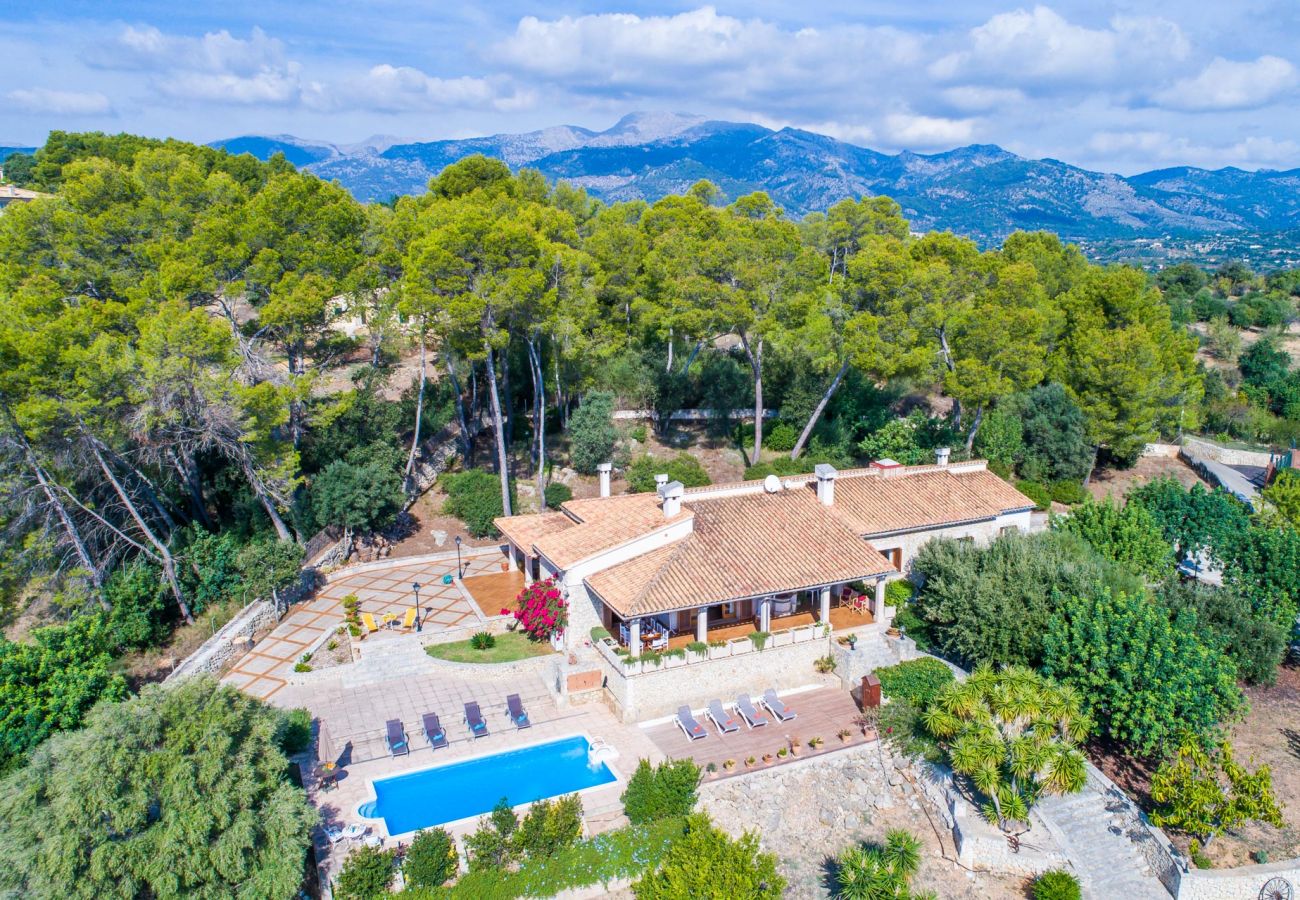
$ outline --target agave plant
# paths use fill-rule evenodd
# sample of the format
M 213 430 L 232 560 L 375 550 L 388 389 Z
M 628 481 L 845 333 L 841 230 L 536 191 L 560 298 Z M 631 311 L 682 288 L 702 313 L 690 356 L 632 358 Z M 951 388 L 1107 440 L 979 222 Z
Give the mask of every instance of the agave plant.
M 953 769 L 968 776 L 987 801 L 982 808 L 987 818 L 1006 829 L 1010 822 L 1027 819 L 1029 807 L 1042 795 L 1078 792 L 1086 781 L 1085 760 L 1077 745 L 1086 738 L 1092 726 L 1075 691 L 1025 667 L 1009 667 L 999 672 L 982 665 L 963 683 L 953 683 L 944 688 L 923 715 L 923 724 L 932 735 L 944 742 Z

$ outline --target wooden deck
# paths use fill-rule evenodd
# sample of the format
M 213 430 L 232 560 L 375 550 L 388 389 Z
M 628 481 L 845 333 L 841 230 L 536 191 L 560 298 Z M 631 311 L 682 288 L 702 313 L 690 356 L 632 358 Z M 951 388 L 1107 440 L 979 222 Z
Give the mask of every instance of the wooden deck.
M 857 613 L 846 607 L 832 607 L 830 618 L 831 625 L 837 631 L 870 624 L 874 621 L 870 612 Z M 708 629 L 708 640 L 713 641 L 724 641 L 747 636 L 757 631 L 757 625 L 752 622 L 737 624 Z M 787 616 L 771 617 L 771 631 L 774 632 L 795 627 L 813 624 L 820 619 L 811 612 L 802 612 Z M 669 638 L 669 649 L 682 648 L 695 641 L 695 634 L 679 634 Z
M 745 760 L 752 755 L 757 760 L 755 768 L 764 768 L 763 754 L 775 754 L 781 746 L 790 747 L 790 739 L 799 739 L 803 745 L 799 756 L 786 756 L 785 762 L 826 753 L 875 740 L 874 732 L 865 738 L 861 728 L 853 724 L 860 711 L 849 693 L 835 688 L 819 688 L 789 695 L 783 698 L 787 705 L 797 713 L 797 719 L 784 723 L 776 722 L 750 729 L 742 724 L 740 732 L 722 735 L 704 713 L 697 711 L 696 718 L 709 734 L 703 739 L 689 742 L 675 722 L 659 724 L 644 729 L 645 733 L 664 754 L 671 758 L 692 758 L 704 770 L 712 762 L 717 768 L 716 778 L 746 772 Z M 808 748 L 807 741 L 813 737 L 821 737 L 824 743 L 818 751 Z M 848 729 L 853 733 L 846 744 L 836 736 L 841 729 Z M 734 698 L 721 698 L 725 709 L 740 718 L 733 711 Z M 729 773 L 723 767 L 727 759 L 735 760 L 735 769 Z M 771 765 L 779 765 L 783 761 L 776 759 Z
M 513 568 L 505 572 L 471 576 L 466 577 L 461 583 L 485 617 L 491 618 L 499 615 L 502 609 L 514 609 L 516 599 L 525 586 L 523 573 L 517 569 Z

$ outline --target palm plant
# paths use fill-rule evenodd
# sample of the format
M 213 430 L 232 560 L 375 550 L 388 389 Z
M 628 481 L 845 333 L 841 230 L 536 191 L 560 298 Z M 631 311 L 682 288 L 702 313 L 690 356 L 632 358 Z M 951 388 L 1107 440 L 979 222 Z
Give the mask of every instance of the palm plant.
M 968 776 L 978 791 L 988 799 L 983 808 L 984 816 L 1006 830 L 1010 822 L 1026 820 L 1029 808 L 1041 795 L 1078 792 L 1086 781 L 1085 760 L 1078 746 L 1092 728 L 1076 691 L 1026 667 L 1012 666 L 997 672 L 987 665 L 979 667 L 965 682 L 947 685 L 922 716 L 926 730 L 944 743 L 954 770 Z
M 910 882 L 919 867 L 920 857 L 920 840 L 902 828 L 888 831 L 884 845 L 862 845 L 853 847 L 844 852 L 838 860 L 838 896 L 842 900 L 926 900 L 935 896 L 929 892 L 915 893 L 910 890 Z

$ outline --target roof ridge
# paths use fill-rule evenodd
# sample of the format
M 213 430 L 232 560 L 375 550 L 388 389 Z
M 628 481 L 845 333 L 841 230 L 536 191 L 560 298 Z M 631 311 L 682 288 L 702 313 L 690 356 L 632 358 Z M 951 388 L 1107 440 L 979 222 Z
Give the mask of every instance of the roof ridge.
M 690 538 L 694 536 L 693 531 L 678 540 L 659 549 L 670 550 L 662 564 L 656 568 L 656 571 L 634 598 L 628 608 L 633 608 L 659 584 L 665 572 L 678 558 L 685 550 Z

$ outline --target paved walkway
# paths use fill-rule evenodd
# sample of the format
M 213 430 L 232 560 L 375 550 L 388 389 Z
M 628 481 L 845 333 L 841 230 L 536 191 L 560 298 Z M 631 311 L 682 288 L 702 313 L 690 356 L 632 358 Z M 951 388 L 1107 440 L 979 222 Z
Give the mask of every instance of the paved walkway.
M 1142 844 L 1154 839 L 1138 822 L 1138 811 L 1130 799 L 1116 788 L 1104 784 L 1090 774 L 1085 790 L 1075 795 L 1043 798 L 1033 807 L 1060 844 L 1079 876 L 1086 900 L 1169 900 L 1170 894 L 1152 870 L 1142 852 Z
M 457 561 L 454 554 L 441 554 L 450 558 L 398 560 L 358 567 L 357 571 L 341 570 L 307 600 L 294 605 L 278 626 L 232 667 L 222 680 L 264 700 L 279 693 L 304 654 L 319 647 L 343 622 L 342 598 L 353 593 L 360 599 L 359 611 L 372 613 L 378 623 L 387 612 L 400 617 L 410 609 L 416 597 L 411 584 L 420 583 L 419 599 L 421 626 L 423 631 L 448 629 L 469 622 L 482 621 L 483 616 L 457 584 L 443 584 L 444 576 L 457 574 Z M 479 548 L 462 556 L 466 589 L 473 591 L 474 577 L 500 572 L 501 554 L 494 548 Z

